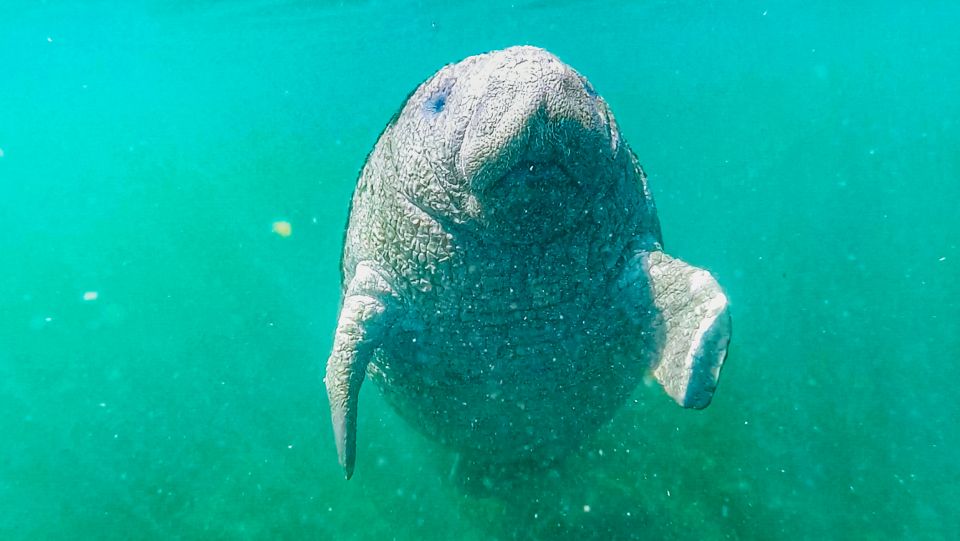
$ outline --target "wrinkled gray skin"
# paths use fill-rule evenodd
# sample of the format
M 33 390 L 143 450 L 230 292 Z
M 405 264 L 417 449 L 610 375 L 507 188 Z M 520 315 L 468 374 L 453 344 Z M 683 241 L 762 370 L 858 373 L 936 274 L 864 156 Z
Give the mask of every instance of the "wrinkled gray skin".
M 614 415 L 646 373 L 652 373 L 671 397 L 684 407 L 703 408 L 711 401 L 731 333 L 726 297 L 710 274 L 664 254 L 655 206 L 638 161 L 622 137 L 607 105 L 582 76 L 547 51 L 531 47 L 514 47 L 449 64 L 417 88 L 384 131 L 367 160 L 354 193 L 342 260 L 343 302 L 325 379 L 340 462 L 348 479 L 354 471 L 359 387 L 368 374 L 399 414 L 429 436 L 459 451 L 462 462 L 506 470 L 522 464 L 544 465 L 563 457 Z

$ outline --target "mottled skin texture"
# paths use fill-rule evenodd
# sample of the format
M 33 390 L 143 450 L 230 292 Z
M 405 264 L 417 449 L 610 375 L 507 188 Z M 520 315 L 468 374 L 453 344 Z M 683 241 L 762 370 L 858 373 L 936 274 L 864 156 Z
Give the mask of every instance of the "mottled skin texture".
M 429 436 L 459 451 L 467 464 L 501 468 L 523 463 L 546 464 L 571 452 L 615 413 L 646 373 L 652 372 L 681 405 L 700 408 L 708 405 L 725 355 L 730 326 L 723 293 L 709 274 L 664 254 L 658 219 L 646 178 L 605 103 L 582 76 L 542 48 L 516 47 L 469 58 L 445 67 L 418 87 L 386 128 L 364 165 L 353 198 L 342 262 L 344 298 L 326 379 L 339 457 L 349 479 L 354 467 L 359 386 L 368 374 L 400 415 Z

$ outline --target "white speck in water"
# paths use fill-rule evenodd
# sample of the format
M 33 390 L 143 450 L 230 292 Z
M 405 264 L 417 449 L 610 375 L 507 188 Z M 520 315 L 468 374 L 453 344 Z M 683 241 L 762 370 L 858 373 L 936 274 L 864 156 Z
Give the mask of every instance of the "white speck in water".
M 97 405 L 102 408 L 106 407 L 106 403 L 105 402 L 101 402 Z
M 583 506 L 583 510 L 585 513 L 589 513 L 591 510 L 591 509 L 590 505 L 585 505 Z
M 941 262 L 946 260 L 946 257 L 944 256 L 942 257 L 941 257 L 937 260 Z M 0 156 L 2 156 L 2 153 L 0 153 Z
M 667 491 L 666 489 L 666 494 L 669 498 L 671 495 L 671 493 L 669 489 Z
M 98 299 L 98 292 L 96 291 L 88 291 L 83 294 L 83 300 L 86 301 L 94 301 Z
M 49 36 L 46 39 L 48 43 L 52 43 L 53 42 L 53 38 Z
M 52 322 L 53 318 L 48 316 L 44 318 L 44 321 L 48 323 L 51 322 Z
M 290 443 L 287 447 L 288 449 L 292 449 L 293 447 L 292 443 L 291 445 Z

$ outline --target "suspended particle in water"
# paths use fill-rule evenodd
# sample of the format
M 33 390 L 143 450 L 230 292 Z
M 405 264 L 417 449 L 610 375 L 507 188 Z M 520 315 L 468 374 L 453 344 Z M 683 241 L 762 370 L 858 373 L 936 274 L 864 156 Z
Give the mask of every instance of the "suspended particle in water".
M 94 301 L 98 299 L 98 292 L 96 291 L 88 291 L 83 294 L 83 300 L 86 301 Z
M 289 237 L 292 233 L 292 226 L 290 222 L 283 220 L 279 220 L 272 223 L 272 232 L 284 238 Z

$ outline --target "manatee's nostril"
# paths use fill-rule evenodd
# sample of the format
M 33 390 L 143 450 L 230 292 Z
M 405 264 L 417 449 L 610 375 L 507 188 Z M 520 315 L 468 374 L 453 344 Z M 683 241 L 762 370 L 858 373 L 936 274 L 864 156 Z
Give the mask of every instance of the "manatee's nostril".
M 453 84 L 453 80 L 447 80 L 439 88 L 429 95 L 424 104 L 424 107 L 427 112 L 436 115 L 443 111 L 446 105 L 449 96 L 452 90 Z

